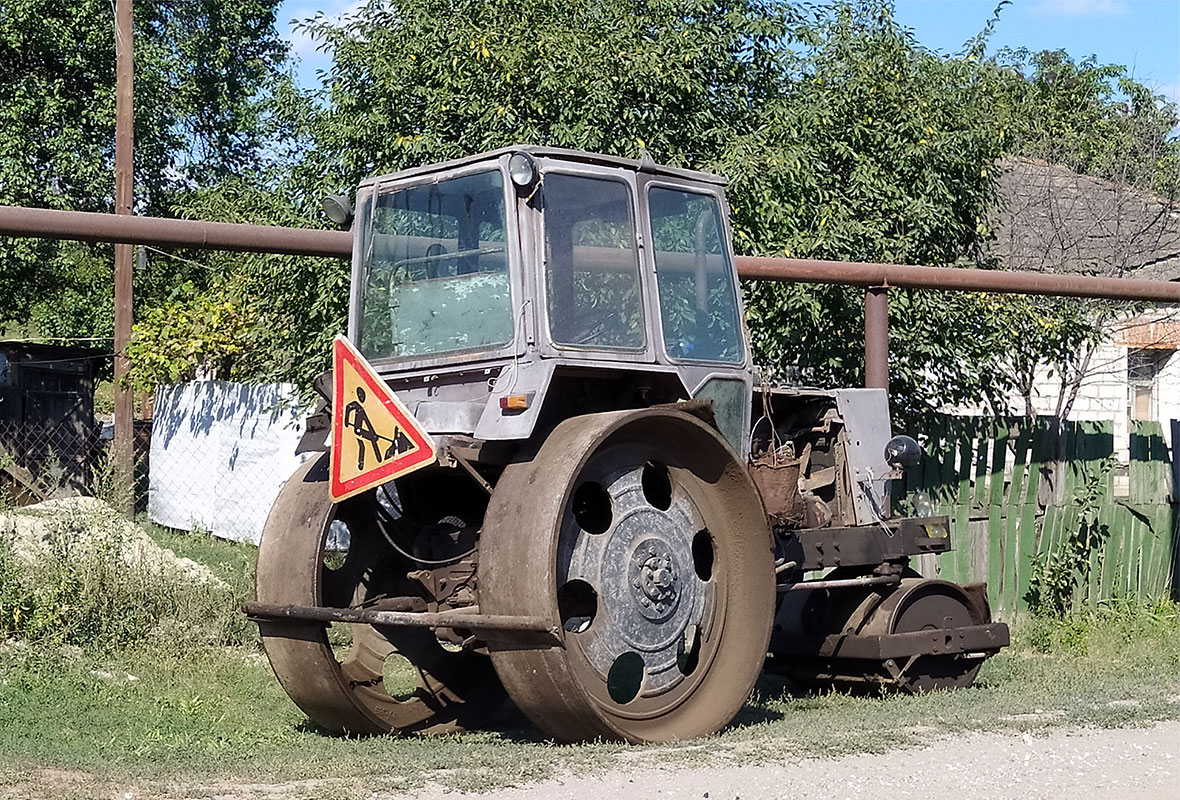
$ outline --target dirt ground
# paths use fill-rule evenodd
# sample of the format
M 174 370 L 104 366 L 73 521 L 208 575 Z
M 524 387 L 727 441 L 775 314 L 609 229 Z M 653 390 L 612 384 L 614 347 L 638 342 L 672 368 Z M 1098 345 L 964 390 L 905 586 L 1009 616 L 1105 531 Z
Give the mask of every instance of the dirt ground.
M 638 800 L 646 798 L 729 800 L 841 800 L 921 798 L 932 800 L 1069 800 L 1073 798 L 1133 800 L 1180 800 L 1180 722 L 1173 721 L 1142 729 L 1057 729 L 1045 735 L 975 733 L 938 740 L 923 748 L 832 759 L 793 760 L 785 753 L 780 764 L 697 769 L 650 770 L 637 763 L 634 768 L 591 778 L 568 777 L 477 796 L 435 791 L 411 795 L 374 795 L 384 799 L 451 800 L 478 796 L 481 800 L 520 800 L 527 797 L 549 800 Z
M 117 800 L 263 800 L 364 796 L 374 800 L 519 800 L 537 798 L 548 800 L 645 800 L 650 797 L 671 800 L 863 800 L 871 798 L 950 800 L 1180 800 L 1180 721 L 1171 721 L 1144 728 L 1110 729 L 1057 729 L 1040 735 L 975 733 L 937 739 L 925 747 L 828 759 L 795 759 L 785 752 L 778 763 L 671 769 L 652 765 L 650 751 L 635 750 L 626 765 L 592 777 L 569 775 L 531 784 L 476 795 L 430 787 L 412 794 L 358 793 L 355 781 L 339 782 L 330 779 L 281 783 L 212 782 L 205 784 L 178 782 L 123 783 L 109 780 L 95 781 L 84 773 L 47 769 L 0 776 L 0 798 L 25 798 L 57 796 L 111 798 Z

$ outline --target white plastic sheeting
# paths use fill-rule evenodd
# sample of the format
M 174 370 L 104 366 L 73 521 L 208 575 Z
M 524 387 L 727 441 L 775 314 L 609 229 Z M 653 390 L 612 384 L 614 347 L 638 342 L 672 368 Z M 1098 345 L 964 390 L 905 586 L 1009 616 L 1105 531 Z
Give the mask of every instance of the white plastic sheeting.
M 280 489 L 306 456 L 297 456 L 294 450 L 303 432 L 305 416 L 290 385 L 256 385 L 219 381 L 200 381 L 161 388 L 157 391 L 151 438 L 148 516 L 159 524 L 178 529 L 203 529 L 223 538 L 258 543 L 269 510 Z

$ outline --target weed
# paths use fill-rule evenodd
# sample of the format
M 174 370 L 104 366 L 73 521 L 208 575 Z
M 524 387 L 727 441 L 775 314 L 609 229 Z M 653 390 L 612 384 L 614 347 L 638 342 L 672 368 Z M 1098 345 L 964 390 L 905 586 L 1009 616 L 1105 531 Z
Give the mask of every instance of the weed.
M 1085 484 L 1079 488 L 1072 499 L 1079 512 L 1079 529 L 1066 541 L 1057 553 L 1048 553 L 1033 562 L 1029 586 L 1024 598 L 1035 616 L 1063 619 L 1072 609 L 1076 586 L 1083 584 L 1089 573 L 1091 554 L 1102 547 L 1110 532 L 1106 525 L 1099 523 L 1098 516 L 1105 498 L 1107 479 L 1114 466 L 1114 460 L 1112 456 L 1100 462 L 1098 469 L 1088 475 Z
M 63 644 L 110 651 L 151 639 L 160 647 L 189 647 L 199 644 L 239 644 L 253 640 L 253 629 L 237 610 L 244 598 L 242 581 L 235 584 L 186 575 L 169 554 L 155 557 L 130 537 L 139 532 L 107 508 L 97 505 L 86 510 L 57 514 L 43 520 L 38 532 L 46 540 L 19 557 L 12 531 L 0 541 L 0 633 L 24 641 L 50 645 Z

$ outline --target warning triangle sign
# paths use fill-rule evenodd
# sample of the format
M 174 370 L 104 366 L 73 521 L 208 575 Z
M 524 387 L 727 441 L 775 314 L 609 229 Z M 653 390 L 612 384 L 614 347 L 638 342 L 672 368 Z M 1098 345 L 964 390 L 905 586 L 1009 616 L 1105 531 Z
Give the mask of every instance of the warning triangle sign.
M 333 344 L 333 419 L 329 490 L 332 501 L 339 501 L 433 463 L 437 456 L 435 444 L 429 435 L 346 337 L 338 335 Z

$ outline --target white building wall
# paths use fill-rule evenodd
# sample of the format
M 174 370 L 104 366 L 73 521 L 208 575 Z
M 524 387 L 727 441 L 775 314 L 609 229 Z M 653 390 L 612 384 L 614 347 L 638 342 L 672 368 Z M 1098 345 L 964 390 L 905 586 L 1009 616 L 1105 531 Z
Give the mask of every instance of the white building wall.
M 1114 450 L 1117 460 L 1124 465 L 1129 462 L 1129 439 L 1132 396 L 1127 377 L 1128 346 L 1106 341 L 1098 347 L 1092 356 L 1088 368 L 1069 413 L 1069 419 L 1077 421 L 1109 421 L 1113 423 Z M 1174 351 L 1158 375 L 1153 409 L 1155 419 L 1161 423 L 1168 446 L 1172 448 L 1170 420 L 1180 419 L 1180 351 Z M 1057 413 L 1061 383 L 1060 376 L 1047 367 L 1042 367 L 1036 375 L 1032 395 L 1033 412 L 1038 415 L 1053 415 Z M 1009 413 L 1020 415 L 1025 412 L 1024 398 L 1016 392 L 1008 397 Z M 953 413 L 972 415 L 984 413 L 980 408 L 963 406 L 947 410 Z
M 1108 342 L 1099 346 L 1091 357 L 1087 373 L 1080 386 L 1069 415 L 1069 419 L 1079 421 L 1112 421 L 1116 456 L 1121 464 L 1129 462 L 1129 406 L 1130 398 L 1127 380 L 1127 347 Z M 1037 415 L 1051 415 L 1057 412 L 1061 379 L 1046 367 L 1039 369 L 1033 388 L 1033 407 Z M 1014 395 L 1010 400 L 1010 408 L 1023 412 L 1023 398 Z
M 1157 418 L 1164 424 L 1164 435 L 1170 448 L 1180 446 L 1180 442 L 1175 442 L 1171 440 L 1170 420 L 1180 420 L 1180 350 L 1173 353 L 1158 376 L 1157 411 Z

